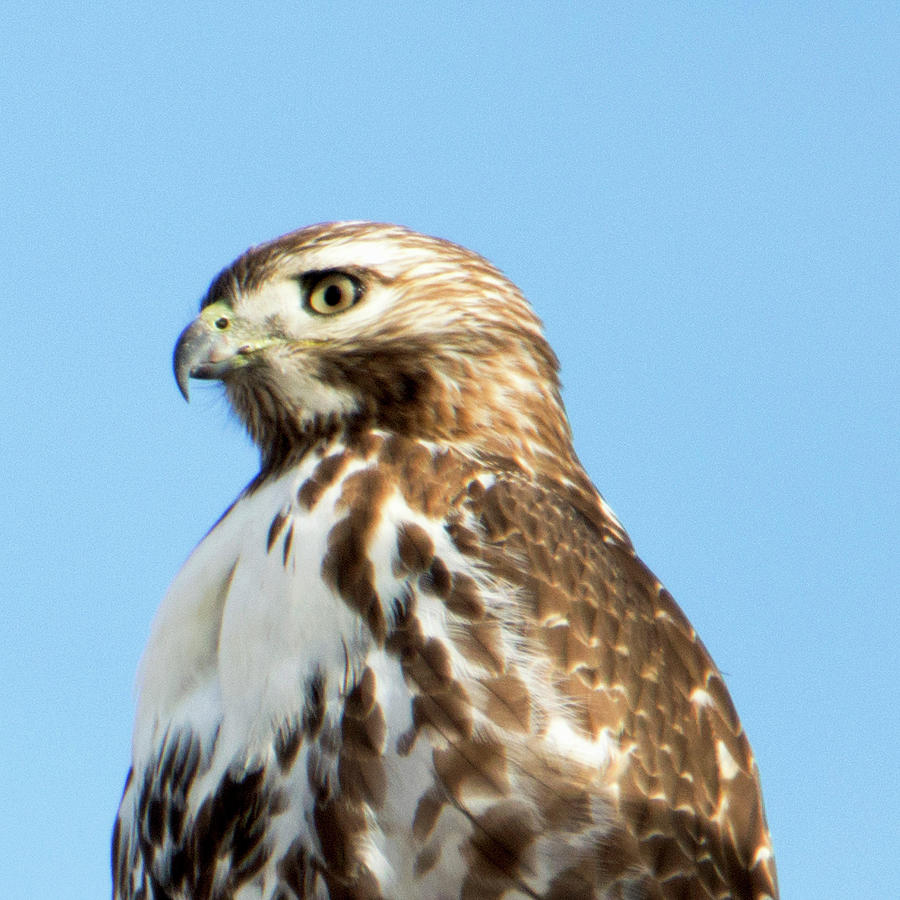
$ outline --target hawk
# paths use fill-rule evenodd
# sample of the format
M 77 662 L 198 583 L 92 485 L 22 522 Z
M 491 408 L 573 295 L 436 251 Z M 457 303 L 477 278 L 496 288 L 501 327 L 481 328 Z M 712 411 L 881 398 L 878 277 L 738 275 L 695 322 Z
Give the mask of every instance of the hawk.
M 260 452 L 260 471 L 192 553 L 161 604 L 141 663 L 132 761 L 113 834 L 114 898 L 225 900 L 326 898 L 776 898 L 775 868 L 754 757 L 720 673 L 682 611 L 645 565 L 577 460 L 559 390 L 557 360 L 523 294 L 490 263 L 460 246 L 391 225 L 354 222 L 311 226 L 247 251 L 213 281 L 197 317 L 180 335 L 174 353 L 175 379 L 187 399 L 189 378 L 217 379 Z

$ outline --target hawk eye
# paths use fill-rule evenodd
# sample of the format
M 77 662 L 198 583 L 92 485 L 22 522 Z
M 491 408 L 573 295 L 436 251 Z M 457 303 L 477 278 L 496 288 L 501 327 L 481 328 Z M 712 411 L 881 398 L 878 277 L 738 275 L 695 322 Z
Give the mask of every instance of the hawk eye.
M 345 273 L 339 272 L 332 272 L 323 275 L 312 283 L 307 296 L 307 305 L 314 312 L 321 315 L 330 315 L 344 311 L 353 305 L 358 300 L 360 293 L 360 286 L 358 281 Z

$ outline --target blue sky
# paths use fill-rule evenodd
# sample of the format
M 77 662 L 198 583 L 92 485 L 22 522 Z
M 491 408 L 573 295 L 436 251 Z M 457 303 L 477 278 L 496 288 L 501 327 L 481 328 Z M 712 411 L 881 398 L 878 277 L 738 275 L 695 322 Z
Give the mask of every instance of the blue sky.
M 900 6 L 894 3 L 469 3 L 436 10 L 424 3 L 163 3 L 151 4 L 14 3 L 0 34 L 0 207 L 5 375 L 0 400 L 0 600 L 6 637 L 0 660 L 0 896 L 92 898 L 108 894 L 108 837 L 128 762 L 134 673 L 154 610 L 173 575 L 202 534 L 255 472 L 255 454 L 212 385 L 184 405 L 170 372 L 170 350 L 214 273 L 247 246 L 311 222 L 347 217 L 394 221 L 471 246 L 505 269 L 536 305 L 562 363 L 565 395 L 581 459 L 647 561 L 684 607 L 724 672 L 758 756 L 785 898 L 891 896 L 900 838 L 897 729 L 900 440 L 898 341 L 900 337 Z

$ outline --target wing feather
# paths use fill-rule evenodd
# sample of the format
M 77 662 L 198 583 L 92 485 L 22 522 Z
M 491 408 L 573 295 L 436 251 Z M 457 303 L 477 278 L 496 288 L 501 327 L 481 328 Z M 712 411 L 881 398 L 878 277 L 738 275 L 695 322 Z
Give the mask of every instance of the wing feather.
M 569 491 L 507 473 L 498 477 L 482 496 L 466 501 L 487 540 L 476 551 L 487 570 L 515 587 L 520 607 L 519 630 L 532 655 L 549 660 L 554 687 L 564 700 L 579 735 L 589 742 L 614 741 L 618 762 L 606 771 L 624 831 L 617 839 L 624 859 L 632 852 L 636 869 L 655 874 L 661 885 L 676 878 L 692 896 L 776 897 L 774 869 L 755 759 L 718 669 L 678 605 L 637 556 L 618 523 L 608 517 L 604 503 L 582 495 L 574 505 Z M 466 540 L 462 552 L 472 552 Z

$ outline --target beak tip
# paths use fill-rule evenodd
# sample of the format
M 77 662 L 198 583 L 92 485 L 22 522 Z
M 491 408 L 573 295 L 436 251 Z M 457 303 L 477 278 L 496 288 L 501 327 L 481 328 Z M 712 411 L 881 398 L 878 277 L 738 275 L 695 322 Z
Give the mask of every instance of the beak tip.
M 179 391 L 187 403 L 190 399 L 189 394 L 189 382 L 190 378 L 189 369 L 176 357 L 174 367 L 173 365 L 176 383 Z
M 198 359 L 202 359 L 206 349 L 208 338 L 202 325 L 199 320 L 195 320 L 181 333 L 175 347 L 173 355 L 173 372 L 179 391 L 185 400 L 189 403 L 189 384 L 192 370 L 195 366 Z

